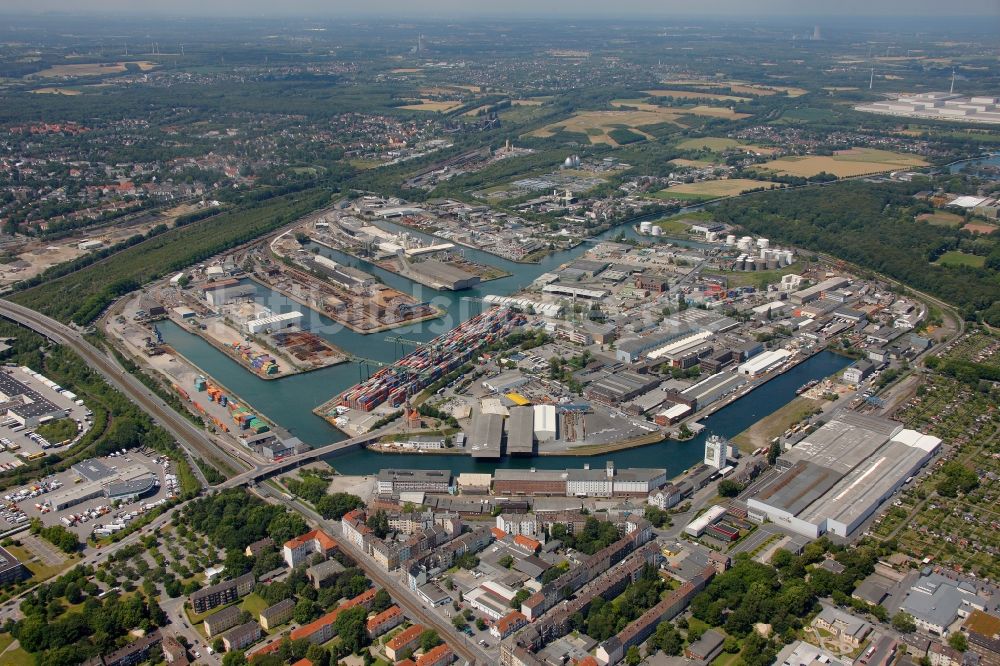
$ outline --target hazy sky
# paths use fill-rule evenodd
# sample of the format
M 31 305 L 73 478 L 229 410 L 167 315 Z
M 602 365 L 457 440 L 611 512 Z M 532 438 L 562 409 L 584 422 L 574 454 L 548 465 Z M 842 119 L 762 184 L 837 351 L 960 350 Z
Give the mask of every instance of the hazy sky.
M 227 15 L 248 17 L 263 15 L 384 15 L 437 17 L 484 16 L 541 16 L 564 15 L 568 17 L 613 16 L 623 19 L 632 17 L 681 15 L 686 16 L 806 16 L 959 16 L 1000 17 L 1000 0 L 823 0 L 637 0 L 279 0 L 93 0 L 35 0 L 25 3 L 18 0 L 0 0 L 0 11 L 92 13 L 153 13 L 175 15 Z

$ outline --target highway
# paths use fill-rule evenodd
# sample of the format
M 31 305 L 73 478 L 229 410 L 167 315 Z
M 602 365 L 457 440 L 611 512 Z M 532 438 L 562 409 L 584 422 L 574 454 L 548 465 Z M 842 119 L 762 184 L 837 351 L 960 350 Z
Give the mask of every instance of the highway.
M 138 380 L 86 340 L 80 332 L 33 310 L 0 298 L 0 316 L 30 328 L 53 342 L 63 345 L 73 350 L 94 370 L 99 373 L 113 386 L 149 414 L 174 437 L 190 459 L 193 472 L 205 487 L 209 485 L 199 467 L 193 461 L 195 457 L 205 458 L 208 463 L 213 458 L 226 457 L 209 435 L 176 412 Z
M 334 540 L 342 551 L 352 558 L 371 580 L 388 591 L 396 603 L 401 606 L 408 616 L 418 621 L 425 626 L 436 630 L 441 638 L 449 644 L 453 650 L 471 665 L 477 663 L 485 665 L 497 661 L 497 657 L 490 657 L 477 645 L 468 640 L 467 636 L 456 629 L 446 620 L 432 610 L 426 608 L 416 596 L 412 594 L 406 585 L 395 579 L 393 575 L 372 565 L 371 559 L 346 540 L 341 538 L 342 530 L 340 522 L 325 519 L 311 508 L 298 501 L 289 499 L 267 485 L 261 485 L 253 489 L 256 493 L 284 505 L 287 509 L 296 511 L 315 524 L 323 528 Z

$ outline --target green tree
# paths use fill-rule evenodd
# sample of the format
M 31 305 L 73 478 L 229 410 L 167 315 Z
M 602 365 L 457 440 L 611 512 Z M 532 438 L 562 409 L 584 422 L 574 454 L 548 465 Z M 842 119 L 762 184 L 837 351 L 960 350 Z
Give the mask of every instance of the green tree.
M 965 652 L 968 648 L 968 641 L 964 633 L 958 632 L 952 632 L 948 638 L 948 644 L 954 649 L 960 652 Z
M 428 629 L 421 633 L 419 640 L 420 647 L 425 653 L 443 642 L 435 630 Z
M 916 630 L 916 625 L 913 616 L 904 611 L 897 612 L 892 618 L 891 623 L 893 628 L 902 633 L 910 633 Z
M 637 666 L 641 661 L 641 655 L 637 645 L 631 645 L 626 654 L 625 660 L 628 666 Z

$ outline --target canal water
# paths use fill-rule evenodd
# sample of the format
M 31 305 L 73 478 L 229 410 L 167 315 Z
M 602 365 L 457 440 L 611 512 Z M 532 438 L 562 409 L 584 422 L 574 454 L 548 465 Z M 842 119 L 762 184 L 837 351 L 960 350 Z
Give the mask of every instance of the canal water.
M 498 467 L 522 467 L 554 468 L 579 467 L 585 462 L 598 466 L 612 458 L 618 466 L 665 466 L 672 475 L 680 472 L 702 459 L 704 438 L 711 432 L 730 437 L 790 401 L 796 388 L 810 380 L 825 377 L 848 365 L 849 359 L 824 351 L 705 419 L 706 432 L 686 443 L 666 442 L 603 456 L 587 457 L 551 457 L 506 460 L 500 463 L 481 464 L 465 456 L 407 455 L 386 455 L 363 451 L 339 456 L 329 461 L 341 472 L 355 474 L 371 472 L 383 467 L 427 468 L 446 467 L 456 471 L 488 471 Z M 441 318 L 367 336 L 349 330 L 263 286 L 258 285 L 257 301 L 277 313 L 297 310 L 305 314 L 305 326 L 355 356 L 388 363 L 409 352 L 413 347 L 385 340 L 393 336 L 423 343 L 445 332 L 482 310 L 481 298 L 488 294 L 509 295 L 529 285 L 535 278 L 583 254 L 592 245 L 592 241 L 571 250 L 558 252 L 544 258 L 539 264 L 517 264 L 474 249 L 463 248 L 467 259 L 500 267 L 512 275 L 461 292 L 435 291 L 366 262 L 314 244 L 321 254 L 375 275 L 388 285 L 441 308 L 446 314 Z M 239 396 L 251 406 L 311 446 L 318 446 L 343 439 L 345 435 L 311 412 L 314 408 L 363 378 L 364 369 L 354 362 L 269 382 L 260 379 L 197 336 L 166 320 L 158 325 L 166 343 Z M 637 237 L 630 225 L 602 232 L 595 240 L 607 240 L 623 232 L 630 237 Z M 380 226 L 395 231 L 402 229 L 390 223 L 379 222 Z

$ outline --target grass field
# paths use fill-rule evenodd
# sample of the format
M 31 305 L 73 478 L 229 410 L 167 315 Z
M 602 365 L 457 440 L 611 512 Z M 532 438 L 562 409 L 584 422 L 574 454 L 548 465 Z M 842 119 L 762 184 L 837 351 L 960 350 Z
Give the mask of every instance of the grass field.
M 997 230 L 997 225 L 984 222 L 970 222 L 962 227 L 962 228 L 973 233 L 989 234 Z
M 522 99 L 518 99 L 512 100 L 511 104 L 514 106 L 539 106 L 543 104 L 551 99 L 551 97 L 543 97 L 545 98 Z
M 918 215 L 916 219 L 922 222 L 926 222 L 934 226 L 940 226 L 956 228 L 964 222 L 964 217 L 956 214 L 942 211 L 936 211 L 932 213 L 926 213 Z
M 446 113 L 461 106 L 463 102 L 455 101 L 435 101 L 427 99 L 421 99 L 414 103 L 399 107 L 398 108 L 409 110 L 420 111 L 437 112 Z
M 645 90 L 644 93 L 654 97 L 670 97 L 680 99 L 710 99 L 724 101 L 735 101 L 737 102 L 748 101 L 748 98 L 731 95 L 698 92 L 696 91 L 672 90 Z
M 796 87 L 736 81 L 705 81 L 686 79 L 672 81 L 664 81 L 665 84 L 676 86 L 692 86 L 704 88 L 727 88 L 738 95 L 743 94 L 762 96 L 768 96 L 783 93 L 790 97 L 798 97 L 807 93 L 807 90 Z
M 676 236 L 688 233 L 690 226 L 680 219 L 671 219 L 654 223 L 662 229 L 664 234 Z
M 765 163 L 761 167 L 783 175 L 809 177 L 825 172 L 843 178 L 903 169 L 926 166 L 927 162 L 915 155 L 865 148 L 854 148 L 839 152 L 831 156 L 798 156 L 784 157 Z
M 790 402 L 735 436 L 732 441 L 741 451 L 750 452 L 762 446 L 769 445 L 772 439 L 780 435 L 792 425 L 804 419 L 820 406 L 821 401 L 800 397 L 796 397 Z
M 127 64 L 136 64 L 141 71 L 148 71 L 156 67 L 156 63 L 148 61 L 121 61 L 109 63 L 89 63 L 58 65 L 40 71 L 30 75 L 30 77 L 51 78 L 63 77 L 96 76 L 125 73 Z
M 249 612 L 256 618 L 259 616 L 262 611 L 268 607 L 268 603 L 261 597 L 255 593 L 252 593 L 245 598 L 240 605 L 240 608 Z
M 678 185 L 658 192 L 657 196 L 668 198 L 684 195 L 707 199 L 728 196 L 733 196 L 762 187 L 769 188 L 776 185 L 770 182 L 747 179 L 728 179 L 726 180 L 717 180 Z
M 957 250 L 947 252 L 940 256 L 935 263 L 936 265 L 956 267 L 962 266 L 966 266 L 974 268 L 979 268 L 983 266 L 985 262 L 985 257 L 969 254 Z

